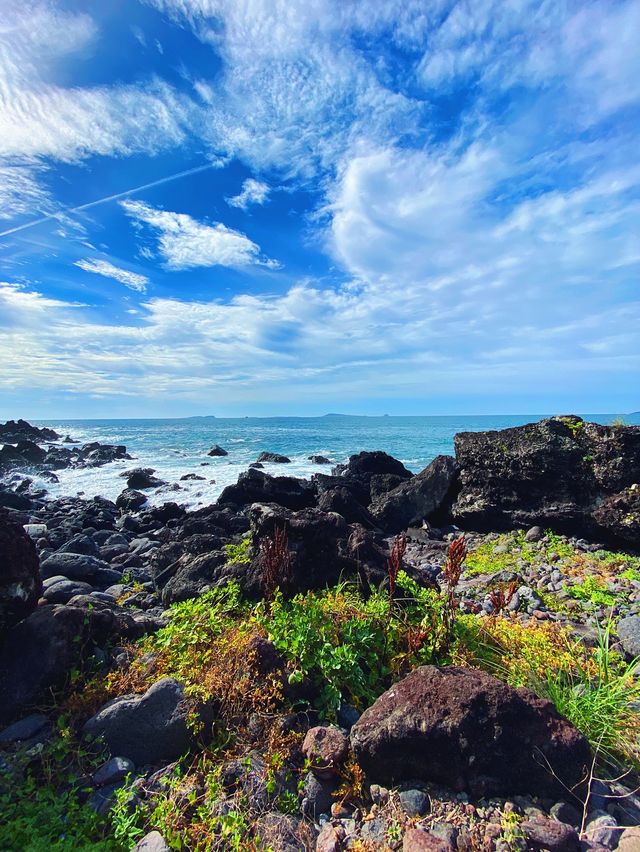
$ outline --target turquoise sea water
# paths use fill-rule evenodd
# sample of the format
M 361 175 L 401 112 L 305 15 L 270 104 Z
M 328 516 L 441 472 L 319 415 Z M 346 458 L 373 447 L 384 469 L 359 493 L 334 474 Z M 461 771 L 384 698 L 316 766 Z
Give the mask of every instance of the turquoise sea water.
M 313 465 L 307 457 L 313 454 L 325 455 L 336 463 L 346 461 L 351 454 L 364 450 L 383 450 L 400 459 L 411 471 L 418 472 L 440 453 L 453 454 L 453 437 L 457 432 L 501 429 L 538 420 L 547 415 L 368 417 L 330 416 L 309 418 L 216 418 L 40 421 L 37 425 L 46 425 L 82 441 L 125 444 L 135 462 L 117 462 L 97 469 L 59 472 L 60 482 L 57 486 L 47 485 L 50 495 L 83 493 L 88 497 L 100 494 L 113 500 L 125 486 L 121 473 L 136 466 L 155 468 L 157 476 L 171 484 L 177 483 L 183 474 L 194 473 L 205 477 L 204 481 L 180 482 L 181 491 L 162 491 L 149 495 L 152 503 L 161 503 L 171 499 L 193 507 L 213 502 L 225 486 L 233 482 L 263 450 L 284 454 L 292 460 L 290 465 L 265 465 L 266 472 L 306 477 L 317 471 L 328 471 L 329 467 Z M 216 442 L 230 453 L 227 457 L 209 458 L 206 453 Z M 616 415 L 579 414 L 587 419 L 608 424 Z

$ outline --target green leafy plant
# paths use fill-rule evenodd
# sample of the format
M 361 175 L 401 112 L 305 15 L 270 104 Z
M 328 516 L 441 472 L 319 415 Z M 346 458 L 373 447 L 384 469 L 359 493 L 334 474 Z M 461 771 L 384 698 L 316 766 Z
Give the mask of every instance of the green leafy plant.
M 252 560 L 251 547 L 252 543 L 251 536 L 244 536 L 239 543 L 228 543 L 223 546 L 223 550 L 226 554 L 228 563 L 242 564 L 246 565 L 250 564 Z

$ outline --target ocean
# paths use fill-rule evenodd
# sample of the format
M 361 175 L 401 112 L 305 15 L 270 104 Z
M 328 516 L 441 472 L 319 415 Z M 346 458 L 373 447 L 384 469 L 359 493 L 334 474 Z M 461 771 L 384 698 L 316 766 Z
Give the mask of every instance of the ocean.
M 194 508 L 214 502 L 225 486 L 236 481 L 240 473 L 264 451 L 280 453 L 291 458 L 291 464 L 265 464 L 265 472 L 306 478 L 315 472 L 328 472 L 331 468 L 310 463 L 308 456 L 316 454 L 326 456 L 336 463 L 345 462 L 351 454 L 364 450 L 383 450 L 402 461 L 408 469 L 418 472 L 440 453 L 453 454 L 453 437 L 457 432 L 495 430 L 532 422 L 549 415 L 453 416 L 354 416 L 328 415 L 323 417 L 241 418 L 198 417 L 181 419 L 139 419 L 34 421 L 35 425 L 52 427 L 63 436 L 68 434 L 84 443 L 92 441 L 125 445 L 135 461 L 119 461 L 99 468 L 79 470 L 60 470 L 58 484 L 42 483 L 52 497 L 81 494 L 88 498 L 98 495 L 114 500 L 126 485 L 120 473 L 135 467 L 155 468 L 156 476 L 170 484 L 178 483 L 181 490 L 162 490 L 148 493 L 151 504 L 160 504 L 169 500 Z M 208 458 L 207 452 L 216 443 L 228 451 L 228 457 Z M 585 419 L 609 424 L 616 415 L 584 415 Z M 188 472 L 205 477 L 203 481 L 179 481 Z

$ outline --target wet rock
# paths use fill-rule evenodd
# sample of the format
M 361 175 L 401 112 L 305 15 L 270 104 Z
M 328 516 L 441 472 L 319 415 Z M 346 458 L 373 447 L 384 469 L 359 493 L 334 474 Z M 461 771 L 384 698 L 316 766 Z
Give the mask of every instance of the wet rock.
M 190 473 L 184 475 L 180 477 L 180 481 L 205 481 L 206 478 L 198 475 L 194 473 Z
M 457 469 L 456 460 L 449 456 L 442 455 L 433 460 L 422 472 L 412 477 L 381 497 L 370 506 L 370 511 L 377 524 L 388 533 L 397 533 L 413 525 L 418 525 L 439 509 L 450 492 L 456 480 Z
M 34 543 L 21 525 L 13 521 L 6 512 L 0 510 L 0 635 L 30 613 L 35 607 L 42 590 L 42 586 L 39 569 L 39 561 Z
M 364 713 L 351 732 L 351 744 L 357 759 L 370 778 L 384 783 L 415 779 L 442 784 L 456 791 L 465 790 L 477 795 L 528 793 L 541 796 L 558 795 L 564 783 L 572 789 L 583 781 L 591 756 L 586 740 L 571 724 L 558 715 L 552 704 L 523 689 L 515 690 L 483 672 L 464 668 L 424 666 L 415 670 L 385 693 Z M 560 781 L 543 765 L 546 760 Z
M 116 500 L 116 505 L 118 509 L 128 512 L 135 512 L 144 506 L 147 501 L 147 497 L 140 492 L 134 489 L 126 488 L 128 489 L 123 490 Z
M 25 420 L 19 419 L 18 421 L 10 420 L 3 424 L 0 424 L 0 441 L 4 441 L 10 443 L 16 443 L 20 441 L 46 442 L 59 440 L 61 436 L 52 429 L 44 427 L 40 428 L 32 425 Z
M 255 463 L 275 463 L 282 464 L 291 462 L 291 459 L 286 456 L 277 453 L 267 452 L 261 452 Z
M 129 758 L 138 766 L 176 759 L 190 748 L 192 737 L 187 724 L 189 706 L 185 698 L 183 686 L 173 678 L 164 678 L 156 683 L 142 695 L 121 697 L 109 702 L 84 724 L 83 733 L 92 738 L 100 738 L 105 742 L 112 754 Z
M 143 490 L 151 488 L 155 488 L 168 483 L 153 476 L 155 472 L 152 468 L 138 468 L 121 474 L 122 477 L 126 476 L 127 480 L 127 488 L 134 490 Z
M 313 463 L 320 465 L 326 465 L 332 463 L 329 459 L 324 456 L 320 455 L 312 455 L 307 458 Z
M 216 444 L 208 451 L 207 455 L 213 457 L 221 457 L 228 456 L 228 451 Z

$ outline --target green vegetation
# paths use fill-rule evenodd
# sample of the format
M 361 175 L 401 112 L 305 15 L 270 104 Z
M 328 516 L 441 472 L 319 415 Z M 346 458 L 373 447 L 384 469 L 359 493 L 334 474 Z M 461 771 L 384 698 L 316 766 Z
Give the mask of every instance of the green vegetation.
M 257 816 L 249 797 L 239 789 L 225 810 L 215 805 L 225 793 L 221 771 L 229 760 L 248 760 L 250 718 L 261 719 L 265 788 L 282 814 L 298 813 L 298 788 L 306 770 L 298 754 L 301 735 L 284 728 L 280 720 L 293 709 L 312 705 L 323 719 L 334 720 L 341 704 L 348 703 L 362 709 L 407 672 L 426 663 L 466 665 L 482 668 L 513 686 L 525 686 L 547 698 L 585 734 L 602 760 L 639 768 L 640 685 L 632 676 L 633 667 L 608 648 L 610 625 L 603 629 L 595 650 L 572 638 L 569 630 L 552 621 L 524 623 L 507 615 L 482 619 L 456 611 L 455 595 L 422 588 L 401 569 L 395 578 L 395 597 L 382 588 L 366 597 L 354 582 L 285 599 L 277 590 L 269 604 L 244 600 L 235 582 L 170 607 L 167 626 L 127 647 L 131 665 L 104 675 L 78 677 L 56 709 L 65 720 L 55 738 L 39 753 L 25 757 L 24 770 L 5 783 L 0 775 L 0 849 L 128 851 L 147 830 L 158 829 L 175 850 L 260 850 L 252 832 Z M 183 683 L 194 708 L 202 700 L 214 703 L 217 719 L 211 739 L 202 738 L 198 750 L 177 763 L 152 799 L 133 799 L 130 788 L 122 787 L 108 816 L 99 818 L 86 806 L 80 779 L 95 769 L 104 756 L 88 751 L 80 736 L 81 723 L 107 700 L 122 694 L 143 691 L 163 676 L 174 676 Z M 639 559 L 605 551 L 590 555 L 577 552 L 564 540 L 548 532 L 544 543 L 526 543 L 522 533 L 502 535 L 477 547 L 466 559 L 467 573 L 516 569 L 519 558 L 528 563 L 552 553 L 577 576 L 581 570 L 596 571 L 569 588 L 576 599 L 609 606 L 614 595 L 607 589 L 605 577 L 622 569 L 636 577 Z M 354 763 L 339 791 L 341 800 L 362 795 L 362 773 Z M 263 668 L 259 653 L 268 638 L 280 653 L 281 664 Z M 517 838 L 519 829 L 515 817 L 504 815 L 503 838 Z M 548 592 L 542 602 L 559 612 L 565 604 Z M 233 558 L 248 551 L 248 538 L 233 548 Z
M 228 563 L 246 564 L 250 564 L 252 560 L 251 551 L 251 547 L 252 541 L 250 536 L 245 536 L 238 544 L 230 543 L 223 546 L 223 549 L 227 556 Z

